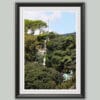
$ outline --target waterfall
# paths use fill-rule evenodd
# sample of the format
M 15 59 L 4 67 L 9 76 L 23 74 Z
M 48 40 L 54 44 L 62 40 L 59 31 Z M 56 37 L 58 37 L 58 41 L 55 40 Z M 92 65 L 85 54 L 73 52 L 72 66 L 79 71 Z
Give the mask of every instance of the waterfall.
M 46 64 L 46 59 L 45 54 L 46 56 L 46 48 L 47 50 L 46 46 L 46 42 L 48 41 L 44 40 L 44 52 L 43 63 L 44 67 Z
M 70 70 L 70 73 L 63 73 L 64 82 L 65 81 L 70 80 L 72 78 L 73 74 L 73 70 Z
M 44 56 L 43 60 L 43 64 L 45 67 L 46 63 L 46 58 Z
M 73 70 L 70 70 L 70 75 L 73 75 Z

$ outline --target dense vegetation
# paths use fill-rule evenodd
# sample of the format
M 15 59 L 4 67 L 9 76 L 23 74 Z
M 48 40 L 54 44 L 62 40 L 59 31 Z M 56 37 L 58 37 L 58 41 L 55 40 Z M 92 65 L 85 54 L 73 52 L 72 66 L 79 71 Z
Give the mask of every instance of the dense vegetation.
M 36 89 L 48 89 L 52 88 L 52 89 L 56 87 L 57 85 L 61 83 L 63 79 L 62 78 L 61 74 L 57 71 L 52 68 L 50 68 L 44 67 L 44 66 L 37 63 L 27 63 L 25 69 L 25 75 L 26 79 L 25 80 L 26 88 L 29 89 L 33 88 Z
M 25 20 L 25 88 L 28 89 L 68 89 L 74 87 L 75 89 L 75 80 L 76 60 L 76 34 L 74 33 L 60 35 L 54 32 L 47 32 L 43 31 L 43 33 L 38 35 L 33 35 L 36 28 L 37 29 L 42 30 L 43 27 L 47 27 L 47 25 L 45 22 L 41 21 L 40 20 L 36 21 Z M 43 49 L 44 47 L 44 40 L 47 40 L 46 46 L 47 48 L 45 56 L 46 57 L 46 66 L 42 66 L 43 60 L 44 55 L 43 55 L 39 53 L 39 49 Z M 74 72 L 72 77 L 70 80 L 64 81 L 62 75 L 64 73 L 69 73 L 70 70 L 74 70 L 72 71 Z M 32 34 L 27 34 L 27 30 L 29 29 L 31 29 L 33 30 Z

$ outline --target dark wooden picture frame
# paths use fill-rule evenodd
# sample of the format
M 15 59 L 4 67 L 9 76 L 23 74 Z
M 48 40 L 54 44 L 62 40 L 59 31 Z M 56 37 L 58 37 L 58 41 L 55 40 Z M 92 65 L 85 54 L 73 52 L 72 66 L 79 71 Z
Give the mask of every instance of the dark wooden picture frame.
M 15 97 L 18 98 L 84 98 L 85 96 L 85 3 L 81 2 L 77 3 L 73 2 L 75 3 L 16 3 L 15 6 Z M 20 62 L 20 16 L 19 18 L 20 14 L 20 7 L 80 7 L 81 11 L 81 16 L 80 14 L 81 18 L 80 17 L 81 21 L 80 19 L 81 24 L 80 26 L 81 30 L 81 33 L 80 31 L 81 35 L 80 37 L 81 43 L 80 43 L 81 45 L 81 53 L 80 55 L 81 63 L 80 67 L 81 65 L 80 77 L 81 75 L 80 84 L 80 94 L 20 94 L 20 66 L 21 68 L 20 64 L 21 60 Z

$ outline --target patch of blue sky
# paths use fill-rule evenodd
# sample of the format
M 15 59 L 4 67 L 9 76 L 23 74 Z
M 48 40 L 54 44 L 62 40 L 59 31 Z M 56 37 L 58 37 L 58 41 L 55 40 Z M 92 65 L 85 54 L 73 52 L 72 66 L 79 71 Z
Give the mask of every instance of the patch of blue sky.
M 76 23 L 75 18 L 76 20 L 75 15 L 75 13 L 66 12 L 62 12 L 61 14 L 61 18 L 57 19 L 54 20 L 56 21 L 52 21 L 50 22 L 49 20 L 49 29 L 56 32 L 60 34 L 71 33 L 76 31 L 75 27 Z

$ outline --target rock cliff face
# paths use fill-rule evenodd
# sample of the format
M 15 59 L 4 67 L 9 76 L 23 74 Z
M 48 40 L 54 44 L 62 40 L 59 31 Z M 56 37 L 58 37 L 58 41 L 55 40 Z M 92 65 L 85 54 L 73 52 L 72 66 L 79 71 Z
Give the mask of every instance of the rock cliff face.
M 47 40 L 44 40 L 44 44 L 43 48 L 39 48 L 38 50 L 38 54 L 42 55 L 43 56 L 43 60 L 41 61 L 43 61 L 42 65 L 45 66 L 46 64 L 46 56 L 45 58 L 46 54 L 46 50 L 47 50 L 46 44 Z

